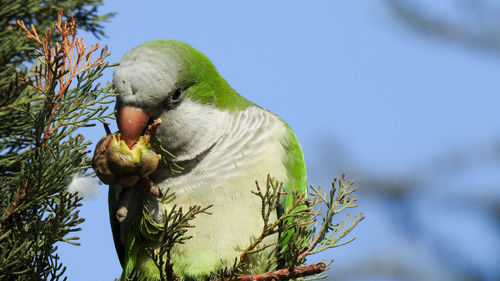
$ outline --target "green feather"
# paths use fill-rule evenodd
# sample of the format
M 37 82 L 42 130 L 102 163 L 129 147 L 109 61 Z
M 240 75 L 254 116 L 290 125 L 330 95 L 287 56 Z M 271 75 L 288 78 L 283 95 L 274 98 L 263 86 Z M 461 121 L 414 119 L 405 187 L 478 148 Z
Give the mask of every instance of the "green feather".
M 127 230 L 126 235 L 126 243 L 127 247 L 125 251 L 125 260 L 122 278 L 134 278 L 139 281 L 146 280 L 158 280 L 159 273 L 157 268 L 153 261 L 148 255 L 145 250 L 146 247 L 155 246 L 158 242 L 164 228 L 163 225 L 154 221 L 149 214 L 149 208 L 145 200 L 141 195 L 141 192 L 136 192 L 137 201 L 136 208 L 137 212 L 130 212 L 136 214 L 128 216 L 124 222 Z
M 279 211 L 278 216 L 293 206 L 294 198 L 292 191 L 298 191 L 299 194 L 304 194 L 307 196 L 308 187 L 307 186 L 307 176 L 304 158 L 298 141 L 292 129 L 284 120 L 283 122 L 287 129 L 288 136 L 282 140 L 282 144 L 285 150 L 284 160 L 284 164 L 287 171 L 287 180 L 284 182 L 283 187 L 285 194 L 281 204 L 282 209 L 277 211 Z M 285 247 L 289 240 L 294 230 L 290 230 L 281 234 L 280 245 L 281 248 Z M 291 223 L 291 219 L 287 219 L 284 223 L 286 224 Z M 307 206 L 300 206 L 296 209 L 303 209 Z M 282 257 L 287 261 L 288 257 Z
M 116 212 L 117 204 L 116 199 L 119 195 L 117 193 L 119 189 L 116 185 L 110 185 L 108 193 L 108 207 L 110 222 L 111 227 L 116 251 L 122 267 L 124 263 L 124 247 L 120 240 L 120 224 L 116 217 Z
M 285 149 L 285 157 L 284 162 L 288 175 L 288 181 L 284 184 L 285 188 L 288 193 L 285 197 L 283 204 L 284 209 L 286 209 L 293 205 L 293 196 L 290 191 L 297 190 L 301 194 L 307 194 L 307 179 L 305 163 L 301 148 L 297 139 L 292 129 L 287 123 L 283 121 L 283 122 L 287 129 L 288 133 L 288 137 L 283 140 L 283 145 Z
M 126 250 L 125 257 L 125 263 L 123 273 L 123 277 L 127 277 L 133 272 L 136 262 L 136 257 L 137 253 L 134 233 L 128 231 L 127 236 L 127 240 L 126 245 L 128 246 Z
M 181 65 L 180 77 L 178 79 L 182 84 L 177 86 L 185 89 L 184 95 L 202 104 L 212 104 L 219 109 L 233 111 L 238 110 L 242 110 L 254 104 L 237 93 L 217 71 L 215 67 L 205 55 L 184 42 L 166 39 L 147 42 L 135 48 L 146 47 L 158 51 L 163 52 L 167 51 L 176 54 Z M 130 52 L 134 52 L 133 48 Z

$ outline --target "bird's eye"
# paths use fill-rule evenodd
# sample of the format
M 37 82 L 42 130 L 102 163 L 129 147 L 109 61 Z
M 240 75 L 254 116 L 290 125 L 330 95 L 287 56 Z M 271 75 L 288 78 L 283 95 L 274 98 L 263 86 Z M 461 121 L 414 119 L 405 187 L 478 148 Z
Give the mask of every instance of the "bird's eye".
M 170 98 L 171 102 L 175 104 L 176 103 L 180 101 L 182 94 L 182 88 L 178 88 L 178 89 L 174 91 L 174 94 L 173 92 Z
M 164 106 L 165 106 L 168 108 L 173 108 L 179 105 L 182 99 L 183 89 L 184 88 L 179 88 L 172 92 L 167 96 L 163 102 Z

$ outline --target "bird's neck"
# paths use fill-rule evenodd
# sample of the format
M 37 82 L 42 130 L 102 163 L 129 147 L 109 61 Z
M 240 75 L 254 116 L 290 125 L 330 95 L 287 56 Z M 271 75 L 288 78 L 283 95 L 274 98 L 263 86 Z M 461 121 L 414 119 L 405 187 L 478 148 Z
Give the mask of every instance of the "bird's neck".
M 267 141 L 276 139 L 276 144 L 280 143 L 283 132 L 281 120 L 275 115 L 257 106 L 250 106 L 244 110 L 229 112 L 231 111 L 210 110 L 207 105 L 202 105 L 193 103 L 186 106 L 180 110 L 196 111 L 198 114 L 184 114 L 185 118 L 175 118 L 179 121 L 169 126 L 167 130 L 160 132 L 160 137 L 167 140 L 169 146 L 165 147 L 176 156 L 174 162 L 183 168 L 181 173 L 176 174 L 168 171 L 169 167 L 160 167 L 155 174 L 169 175 L 166 177 L 173 177 L 188 174 L 194 169 L 210 170 L 221 166 L 225 159 L 238 159 L 243 158 L 251 160 L 251 155 L 257 155 L 266 148 Z M 169 120 L 167 116 L 164 120 Z

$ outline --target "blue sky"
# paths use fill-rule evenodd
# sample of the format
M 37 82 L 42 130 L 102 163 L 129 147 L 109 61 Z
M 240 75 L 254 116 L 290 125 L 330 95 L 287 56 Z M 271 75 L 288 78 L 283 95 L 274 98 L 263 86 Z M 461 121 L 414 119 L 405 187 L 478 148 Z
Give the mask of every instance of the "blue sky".
M 123 1 L 106 1 L 102 11 L 116 11 L 117 15 L 104 27 L 108 37 L 99 40 L 100 44 L 109 46 L 111 62 L 117 62 L 123 54 L 135 46 L 154 39 L 169 38 L 187 42 L 207 55 L 234 89 L 250 100 L 278 114 L 291 125 L 301 143 L 308 166 L 309 183 L 326 186 L 333 178 L 345 171 L 353 175 L 362 170 L 384 177 L 395 178 L 425 169 L 429 161 L 450 151 L 480 147 L 500 137 L 498 126 L 500 97 L 498 82 L 500 61 L 496 58 L 413 34 L 393 19 L 381 1 L 229 1 Z M 500 197 L 498 188 L 471 190 L 471 186 L 500 182 L 499 165 L 485 169 L 474 169 L 458 176 L 437 171 L 431 185 L 426 182 L 408 205 L 422 229 L 431 229 L 450 244 L 450 253 L 465 256 L 457 261 L 476 268 L 486 280 L 496 280 L 500 274 L 495 265 L 500 263 L 499 228 L 492 219 L 471 206 L 453 206 L 446 198 L 460 198 L 479 193 L 479 197 Z M 440 264 L 440 260 L 420 238 L 401 234 L 401 226 L 393 221 L 394 211 L 382 201 L 368 198 L 361 198 L 361 209 L 367 217 L 356 233 L 358 239 L 352 244 L 328 252 L 319 258 L 336 258 L 330 278 L 348 280 L 349 270 L 369 258 L 393 256 L 395 266 L 400 261 L 415 262 L 416 271 L 432 272 L 436 280 L 445 280 L 451 276 Z M 114 248 L 108 219 L 107 186 L 101 186 L 101 193 L 96 200 L 84 202 L 80 215 L 86 219 L 80 234 L 82 246 L 60 245 L 59 253 L 67 267 L 68 280 L 112 280 L 120 275 L 121 270 Z M 105 133 L 99 125 L 86 132 L 86 136 L 95 142 Z M 98 41 L 88 34 L 82 33 L 89 44 Z M 103 80 L 110 81 L 113 73 L 108 71 Z M 326 148 L 336 151 L 330 154 L 324 152 Z

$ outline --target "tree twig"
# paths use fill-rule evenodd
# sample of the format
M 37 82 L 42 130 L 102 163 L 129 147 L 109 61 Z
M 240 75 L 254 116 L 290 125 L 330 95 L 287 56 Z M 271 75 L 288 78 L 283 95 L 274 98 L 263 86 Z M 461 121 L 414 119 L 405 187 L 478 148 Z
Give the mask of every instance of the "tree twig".
M 279 227 L 284 220 L 291 216 L 292 212 L 294 212 L 297 207 L 301 205 L 306 205 L 307 199 L 304 194 L 300 194 L 302 195 L 298 195 L 292 206 L 285 211 L 274 223 L 270 225 L 266 225 L 264 230 L 258 238 L 250 245 L 244 250 L 240 256 L 240 260 L 242 260 L 259 244 L 268 236 L 274 234 L 276 229 Z M 254 193 L 259 196 L 265 196 L 261 192 L 257 180 L 256 185 L 258 192 Z M 270 184 L 272 184 L 272 180 L 268 174 L 268 184 L 267 182 L 268 189 Z M 281 188 L 282 183 L 278 186 Z
M 61 100 L 74 78 L 90 69 L 105 64 L 101 56 L 92 61 L 92 55 L 99 47 L 98 43 L 90 46 L 89 49 L 83 42 L 83 38 L 77 39 L 76 37 L 77 29 L 75 20 L 71 17 L 69 22 L 62 22 L 62 17 L 63 11 L 61 8 L 58 13 L 58 20 L 56 26 L 48 31 L 42 38 L 38 37 L 35 26 L 31 25 L 31 32 L 26 26 L 24 22 L 18 20 L 17 23 L 26 33 L 26 37 L 34 40 L 40 45 L 41 51 L 39 51 L 41 59 L 45 61 L 42 65 L 35 67 L 34 73 L 35 83 L 31 84 L 35 88 L 42 94 L 46 94 L 47 90 L 59 83 L 59 89 L 53 106 L 47 121 L 47 124 L 43 134 L 41 144 L 43 149 L 47 140 L 57 130 L 58 126 L 52 127 L 52 122 Z M 61 42 L 50 48 L 50 43 L 55 30 L 59 32 L 62 38 Z M 41 81 L 45 82 L 43 86 Z M 76 49 L 76 54 L 73 53 Z
M 4 215 L 0 220 L 0 228 L 1 228 L 6 219 L 10 216 L 18 205 L 23 196 L 24 196 L 28 182 L 29 181 L 25 180 L 24 185 L 24 186 L 17 194 L 15 199 L 12 203 L 7 211 Z
M 275 281 L 277 280 L 282 281 L 286 281 L 292 279 L 314 275 L 325 271 L 327 267 L 325 263 L 321 262 L 316 264 L 299 266 L 289 269 L 282 269 L 272 272 L 261 274 L 254 274 L 237 276 L 235 280 L 242 281 Z M 223 280 L 217 279 L 217 281 L 221 281 Z

